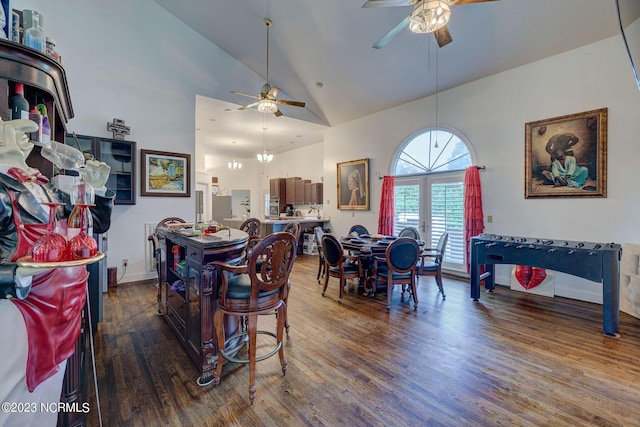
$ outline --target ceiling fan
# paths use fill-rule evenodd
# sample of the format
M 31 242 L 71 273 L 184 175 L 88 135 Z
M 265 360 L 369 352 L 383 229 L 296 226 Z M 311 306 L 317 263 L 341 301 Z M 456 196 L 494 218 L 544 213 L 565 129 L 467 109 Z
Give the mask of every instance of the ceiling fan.
M 371 47 L 379 49 L 386 45 L 390 40 L 407 27 L 413 32 L 420 33 L 433 33 L 440 48 L 452 42 L 452 39 L 446 24 L 449 20 L 450 14 L 450 6 L 493 1 L 498 0 L 368 0 L 362 7 L 364 8 L 379 7 L 413 6 L 413 11 Z
M 267 55 L 266 78 L 266 82 L 263 86 L 258 96 L 251 95 L 235 91 L 230 93 L 252 98 L 259 100 L 250 104 L 239 108 L 240 111 L 248 108 L 257 107 L 258 111 L 265 113 L 274 113 L 276 117 L 283 115 L 278 106 L 279 105 L 288 105 L 300 107 L 304 107 L 305 103 L 303 102 L 279 99 L 276 97 L 282 89 L 269 85 L 269 30 L 272 25 L 272 21 L 265 17 L 264 22 L 267 28 Z

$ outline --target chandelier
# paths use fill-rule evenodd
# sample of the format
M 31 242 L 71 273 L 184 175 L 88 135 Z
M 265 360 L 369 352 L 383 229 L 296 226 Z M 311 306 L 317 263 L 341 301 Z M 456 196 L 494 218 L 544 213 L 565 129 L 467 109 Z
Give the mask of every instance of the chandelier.
M 263 114 L 263 152 L 257 154 L 257 160 L 261 163 L 269 163 L 273 161 L 273 154 L 268 154 L 268 118 L 267 114 Z M 277 110 L 277 106 L 274 101 L 274 103 L 273 103 Z M 260 106 L 257 107 L 260 109 Z
M 431 33 L 443 27 L 448 23 L 450 16 L 450 8 L 446 1 L 438 0 L 422 0 L 416 4 L 411 15 L 409 26 L 410 30 L 415 33 Z
M 233 161 L 229 162 L 228 163 L 228 168 L 232 170 L 242 169 L 242 163 L 236 161 L 235 158 L 235 153 Z M 233 141 L 234 146 L 235 148 L 236 141 Z

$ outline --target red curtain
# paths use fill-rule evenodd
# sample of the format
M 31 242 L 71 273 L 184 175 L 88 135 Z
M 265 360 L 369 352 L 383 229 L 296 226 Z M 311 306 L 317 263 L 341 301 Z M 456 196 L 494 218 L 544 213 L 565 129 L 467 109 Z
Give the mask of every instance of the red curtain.
M 380 204 L 378 226 L 378 233 L 384 235 L 393 235 L 394 209 L 394 176 L 384 176 L 382 187 L 382 191 Z
M 465 242 L 467 261 L 467 272 L 470 272 L 469 256 L 470 248 L 470 241 L 471 237 L 476 236 L 483 233 L 484 229 L 481 188 L 479 172 L 477 166 L 472 166 L 467 168 L 465 173 L 464 208 Z

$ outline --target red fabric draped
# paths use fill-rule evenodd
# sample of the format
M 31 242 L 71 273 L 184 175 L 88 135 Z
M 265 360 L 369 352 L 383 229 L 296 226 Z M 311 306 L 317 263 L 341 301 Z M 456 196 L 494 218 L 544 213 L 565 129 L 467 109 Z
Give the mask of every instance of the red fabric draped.
M 484 229 L 481 188 L 479 172 L 477 166 L 472 166 L 467 168 L 465 173 L 464 208 L 465 240 L 466 253 L 467 257 L 467 272 L 470 273 L 470 266 L 469 262 L 470 254 L 470 241 L 471 237 L 476 236 L 483 233 Z
M 384 176 L 382 187 L 382 191 L 380 204 L 378 226 L 378 233 L 384 235 L 393 235 L 394 211 L 394 176 Z

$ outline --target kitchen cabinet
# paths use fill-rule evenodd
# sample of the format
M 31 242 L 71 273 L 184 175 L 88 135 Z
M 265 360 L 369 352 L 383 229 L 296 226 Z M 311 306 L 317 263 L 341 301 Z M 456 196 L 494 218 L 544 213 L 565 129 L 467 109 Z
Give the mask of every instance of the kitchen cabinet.
M 286 191 L 285 200 L 285 204 L 292 204 L 290 205 L 296 204 L 296 200 L 295 196 L 296 190 L 296 182 L 302 179 L 301 177 L 290 177 L 286 178 L 286 182 L 285 187 Z
M 277 199 L 284 198 L 286 194 L 286 180 L 283 178 L 274 178 L 270 180 L 270 199 Z
M 323 203 L 323 183 L 313 183 L 311 184 L 310 193 L 310 204 L 315 204 L 322 205 Z
M 136 173 L 136 162 L 135 158 L 136 150 L 136 143 L 132 141 L 117 140 L 113 139 L 99 137 L 80 135 L 67 134 L 65 144 L 73 146 L 78 146 L 81 151 L 92 154 L 95 159 L 106 163 L 112 168 L 106 186 L 110 190 L 116 194 L 113 204 L 120 205 L 136 205 L 135 179 Z
M 305 199 L 305 186 L 306 184 L 310 184 L 312 182 L 309 180 L 304 180 L 300 179 L 295 181 L 295 188 L 294 203 L 299 205 L 308 203 Z

